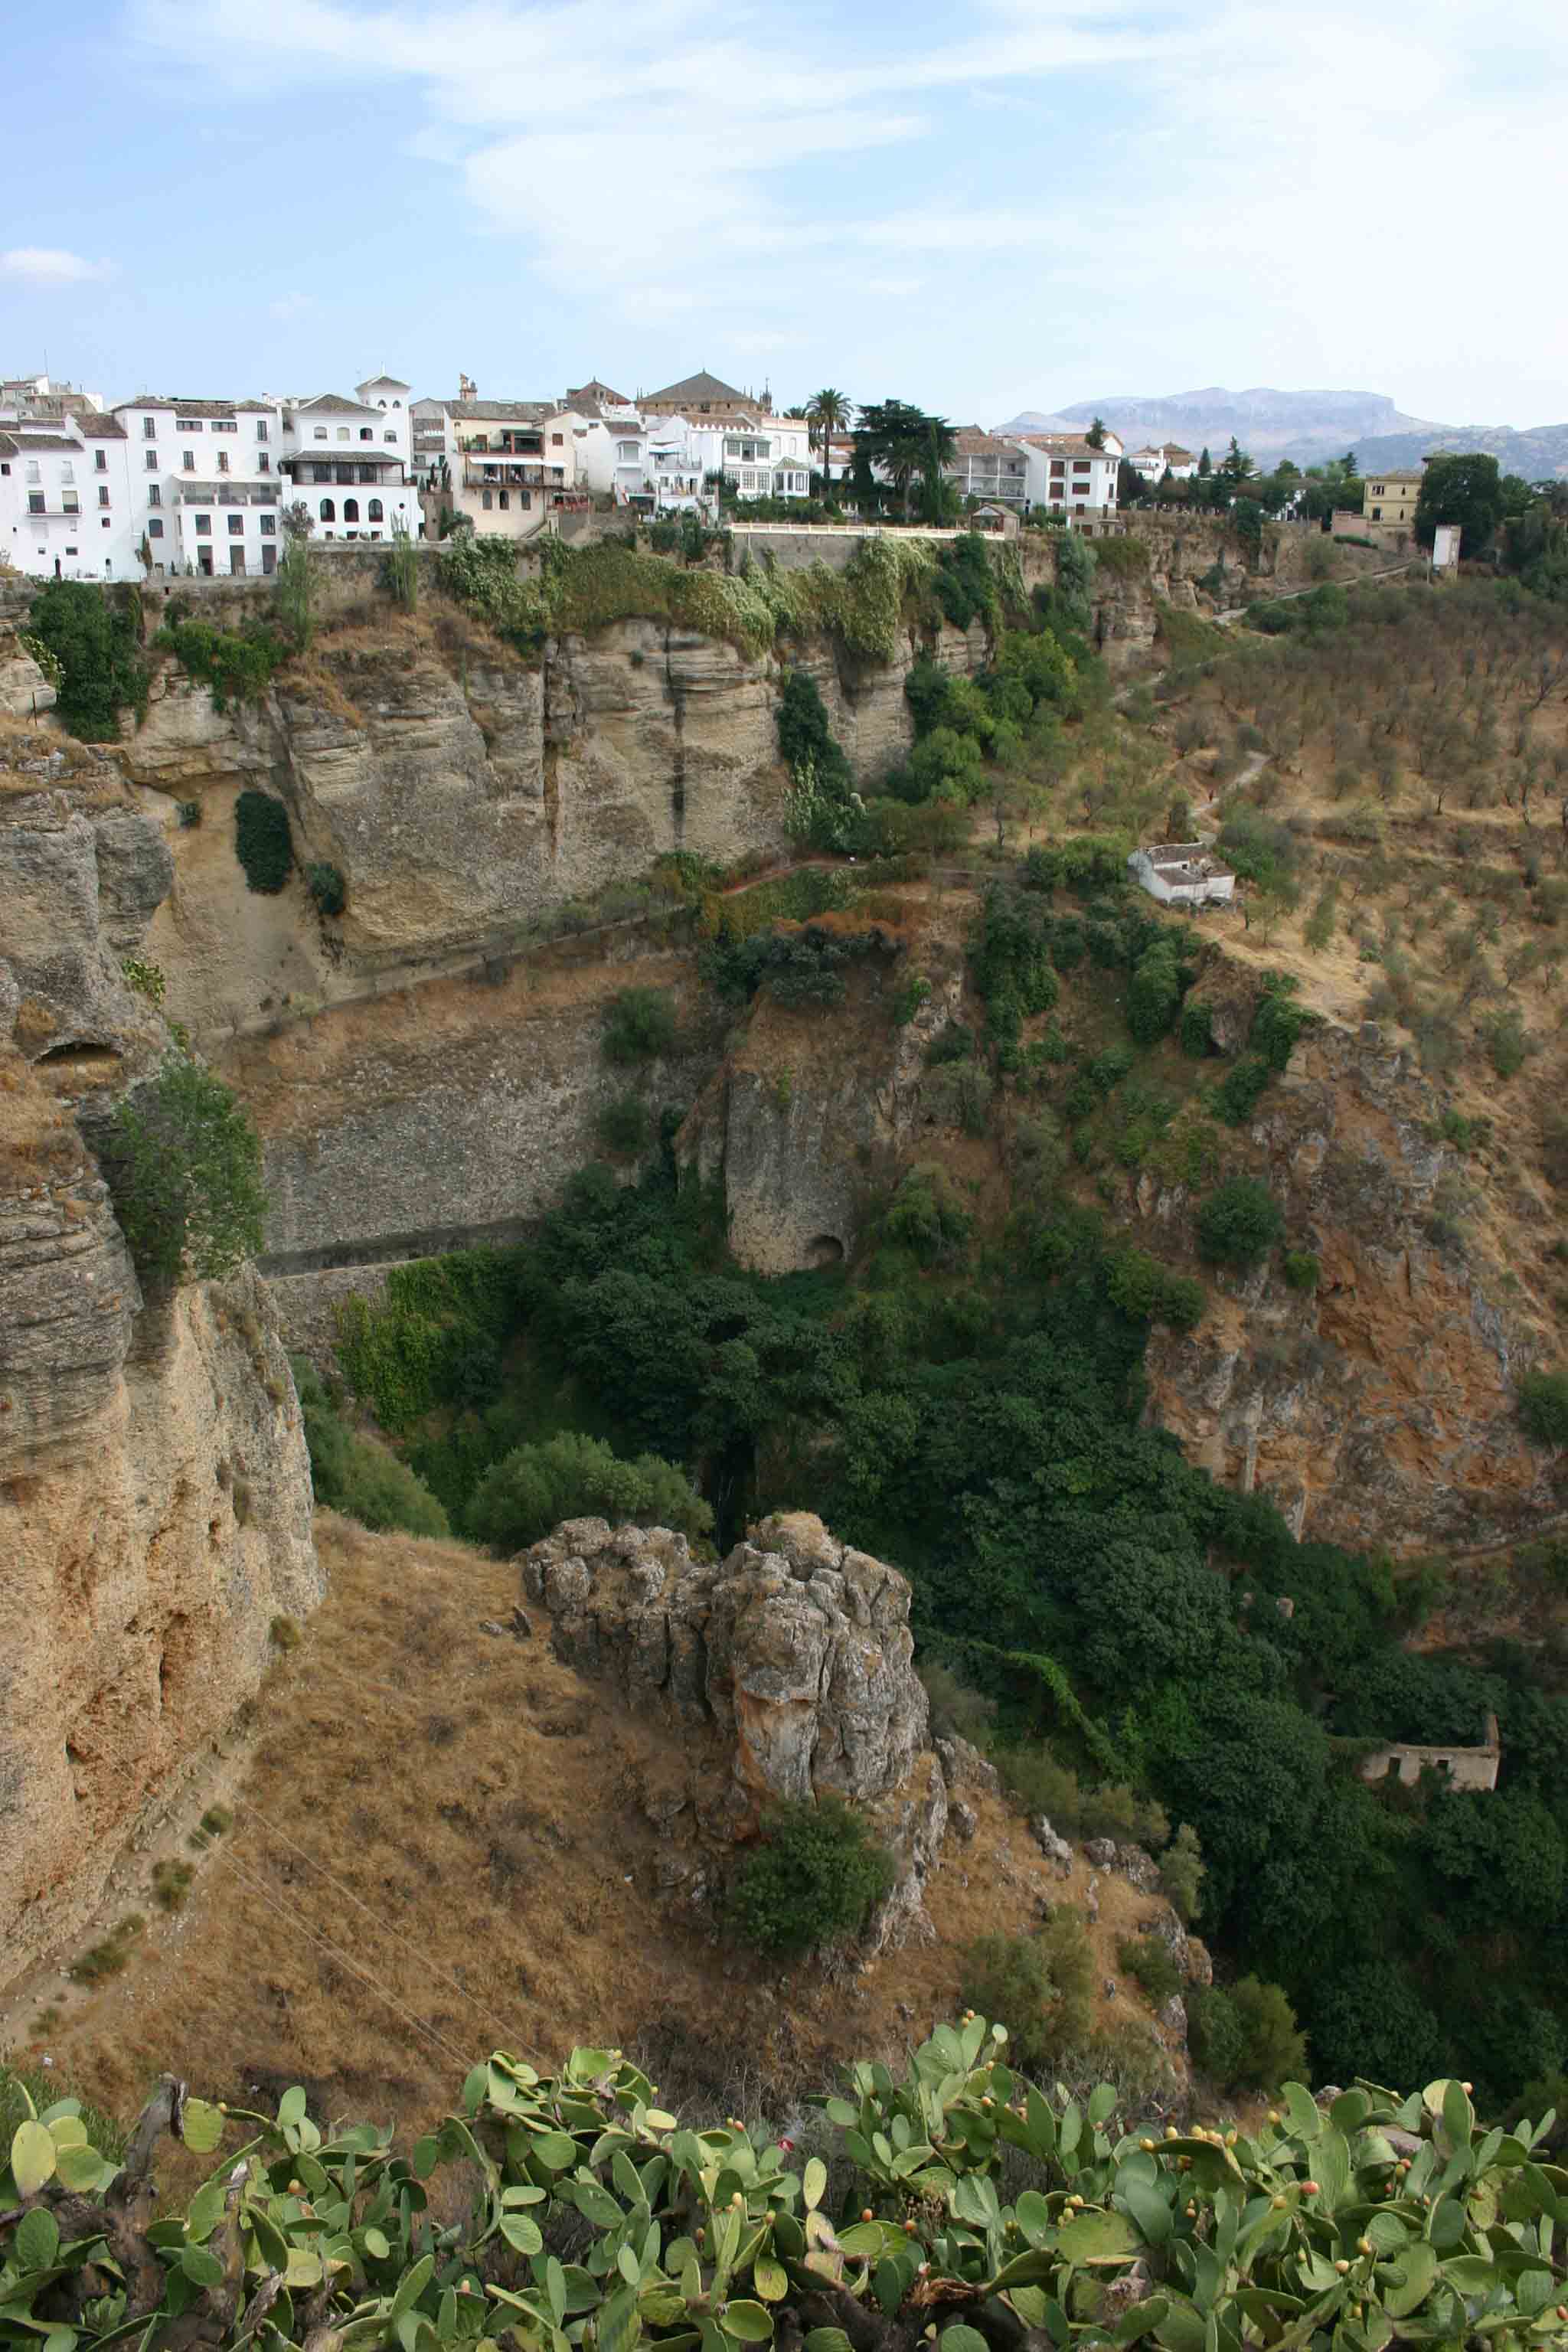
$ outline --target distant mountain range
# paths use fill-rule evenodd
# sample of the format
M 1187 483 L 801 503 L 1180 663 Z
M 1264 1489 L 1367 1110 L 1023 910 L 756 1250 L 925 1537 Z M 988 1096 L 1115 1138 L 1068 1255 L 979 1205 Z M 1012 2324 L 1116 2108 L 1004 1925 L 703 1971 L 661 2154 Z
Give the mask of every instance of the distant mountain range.
M 1131 448 L 1173 439 L 1197 452 L 1206 446 L 1216 463 L 1233 435 L 1263 468 L 1287 457 L 1304 467 L 1355 449 L 1363 467 L 1413 467 L 1431 450 L 1481 450 L 1497 456 L 1503 469 L 1532 479 L 1568 475 L 1568 424 L 1520 432 L 1507 427 L 1452 426 L 1406 415 L 1386 396 L 1353 390 L 1284 391 L 1262 386 L 1238 392 L 1213 386 L 1165 396 L 1110 396 L 1074 404 L 1055 415 L 1026 410 L 995 429 L 1002 432 L 1081 431 L 1098 415 Z

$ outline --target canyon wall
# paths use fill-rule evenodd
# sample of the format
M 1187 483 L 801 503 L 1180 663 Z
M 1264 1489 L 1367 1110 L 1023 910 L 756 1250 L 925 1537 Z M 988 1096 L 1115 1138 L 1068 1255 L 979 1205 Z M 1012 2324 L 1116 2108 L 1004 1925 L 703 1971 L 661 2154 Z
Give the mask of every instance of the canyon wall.
M 274 1618 L 304 1614 L 320 1596 L 308 1457 L 273 1305 L 253 1272 L 146 1305 L 86 1136 L 124 1087 L 152 1074 L 169 1039 L 148 1000 L 127 988 L 119 959 L 137 947 L 168 874 L 162 834 L 129 806 L 115 772 L 75 746 L 55 755 L 43 740 L 5 753 L 0 775 L 0 1556 L 5 1560 L 5 1640 L 0 1646 L 0 1980 L 81 1928 L 125 1845 L 201 1763 L 267 1672 Z

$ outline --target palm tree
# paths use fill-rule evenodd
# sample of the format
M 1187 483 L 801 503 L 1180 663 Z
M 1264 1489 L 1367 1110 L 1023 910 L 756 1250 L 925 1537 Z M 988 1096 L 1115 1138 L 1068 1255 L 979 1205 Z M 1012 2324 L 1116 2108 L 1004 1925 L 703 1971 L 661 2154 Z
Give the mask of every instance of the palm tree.
M 805 413 L 812 426 L 811 440 L 819 443 L 822 448 L 824 495 L 825 500 L 831 498 L 831 439 L 834 434 L 847 430 L 854 413 L 854 404 L 837 389 L 830 386 L 818 391 L 808 403 Z

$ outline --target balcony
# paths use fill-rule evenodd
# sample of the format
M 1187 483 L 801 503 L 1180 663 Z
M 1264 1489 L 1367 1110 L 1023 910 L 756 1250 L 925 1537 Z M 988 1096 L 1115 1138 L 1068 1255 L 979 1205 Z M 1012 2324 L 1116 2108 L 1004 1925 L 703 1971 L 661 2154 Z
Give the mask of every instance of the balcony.
M 464 488 L 560 488 L 563 487 L 564 468 L 516 459 L 505 460 L 491 458 L 480 464 L 465 463 L 462 478 Z
M 226 482 L 194 483 L 182 478 L 175 485 L 176 503 L 185 506 L 275 508 L 279 504 L 279 493 L 278 485 L 255 486 Z

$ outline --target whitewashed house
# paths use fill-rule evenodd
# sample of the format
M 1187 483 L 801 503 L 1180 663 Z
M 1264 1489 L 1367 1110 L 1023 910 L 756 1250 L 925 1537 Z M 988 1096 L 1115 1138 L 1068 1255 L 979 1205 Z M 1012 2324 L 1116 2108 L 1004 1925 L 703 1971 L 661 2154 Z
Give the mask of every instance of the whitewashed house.
M 721 477 L 740 499 L 804 498 L 810 496 L 812 460 L 806 420 L 781 418 L 761 410 L 693 415 L 686 419 L 689 451 L 703 480 Z
M 942 468 L 945 478 L 954 486 L 962 499 L 978 499 L 1021 510 L 1027 496 L 1027 471 L 1016 441 L 986 433 L 977 425 L 958 430 L 954 436 L 953 456 Z
M 32 418 L 0 426 L 0 547 L 16 570 L 32 577 L 84 580 L 136 580 L 142 577 L 125 430 L 114 417 L 83 409 L 82 413 Z
M 1130 855 L 1127 865 L 1135 881 L 1161 903 L 1195 906 L 1209 902 L 1228 902 L 1234 896 L 1236 873 L 1214 856 L 1205 843 L 1193 842 L 1183 844 L 1161 844 L 1137 849 Z
M 1010 445 L 1024 462 L 1026 499 L 1030 511 L 1042 509 L 1065 516 L 1110 515 L 1117 511 L 1119 454 L 1107 447 L 1098 449 L 1080 436 L 1032 433 L 1012 436 Z
M 291 494 L 282 468 L 283 437 L 280 404 L 268 400 L 178 399 L 147 394 L 117 404 L 113 414 L 123 430 L 135 506 L 134 526 L 149 577 L 270 574 L 279 558 L 280 509 Z
M 1185 480 L 1196 476 L 1199 458 L 1180 445 L 1164 443 L 1148 446 L 1133 453 L 1129 461 L 1144 481 L 1157 484 L 1168 471 L 1173 479 Z
M 395 383 L 390 379 L 371 379 L 363 389 L 378 393 L 375 400 L 329 394 L 279 402 L 282 443 L 281 464 L 291 479 L 287 503 L 303 503 L 312 521 L 314 541 L 389 541 L 398 524 L 417 539 L 424 520 L 411 476 L 412 437 L 405 387 L 400 387 L 398 409 L 382 406 L 379 387 Z

